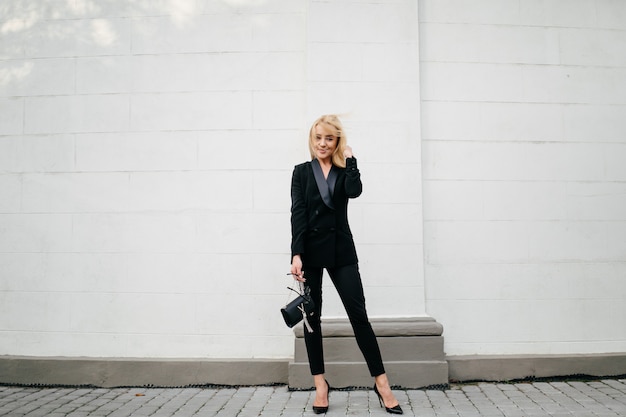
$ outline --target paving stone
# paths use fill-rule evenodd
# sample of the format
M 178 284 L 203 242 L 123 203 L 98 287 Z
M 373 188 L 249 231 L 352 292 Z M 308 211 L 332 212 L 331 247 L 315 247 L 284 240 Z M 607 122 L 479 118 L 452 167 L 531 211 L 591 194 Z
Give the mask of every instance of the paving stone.
M 75 389 L 10 387 L 4 386 L 0 388 L 0 415 L 10 417 L 203 417 L 315 416 L 312 410 L 314 391 L 290 391 L 284 386 L 270 387 L 214 388 L 138 389 Z M 454 385 L 445 391 L 431 390 L 393 390 L 407 416 L 441 417 L 626 417 L 626 379 L 611 379 L 599 381 L 568 381 L 508 384 L 488 383 Z M 330 395 L 330 409 L 326 416 L 384 416 L 388 415 L 380 405 L 376 396 L 371 390 L 334 391 Z

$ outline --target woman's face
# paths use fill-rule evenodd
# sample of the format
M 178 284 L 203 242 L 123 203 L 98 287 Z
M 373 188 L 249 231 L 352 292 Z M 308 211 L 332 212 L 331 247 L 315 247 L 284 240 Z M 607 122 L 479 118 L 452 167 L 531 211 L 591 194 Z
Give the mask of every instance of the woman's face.
M 337 146 L 338 140 L 334 133 L 336 131 L 332 127 L 323 123 L 319 123 L 314 129 L 315 135 L 313 139 L 313 146 L 316 158 L 322 161 L 330 161 Z

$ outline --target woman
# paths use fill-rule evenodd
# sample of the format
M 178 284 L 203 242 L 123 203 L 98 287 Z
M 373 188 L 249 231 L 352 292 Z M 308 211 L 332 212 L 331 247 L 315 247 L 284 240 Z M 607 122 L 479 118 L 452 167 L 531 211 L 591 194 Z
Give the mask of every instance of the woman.
M 348 198 L 357 198 L 363 190 L 356 159 L 347 143 L 340 120 L 335 115 L 325 115 L 315 121 L 309 133 L 309 145 L 312 161 L 298 165 L 294 168 L 291 189 L 292 202 L 291 213 L 292 239 L 291 249 L 292 255 L 291 274 L 309 288 L 317 311 L 309 320 L 312 332 L 305 327 L 305 341 L 310 367 L 316 389 L 316 396 L 312 409 L 318 414 L 327 412 L 329 403 L 328 398 L 329 386 L 325 379 L 320 318 L 322 301 L 322 272 L 326 269 L 343 303 L 354 331 L 357 343 L 364 356 L 371 375 L 376 378 L 374 388 L 380 403 L 389 413 L 402 414 L 402 410 L 392 392 L 385 372 L 378 344 L 367 315 L 357 256 L 347 217 Z

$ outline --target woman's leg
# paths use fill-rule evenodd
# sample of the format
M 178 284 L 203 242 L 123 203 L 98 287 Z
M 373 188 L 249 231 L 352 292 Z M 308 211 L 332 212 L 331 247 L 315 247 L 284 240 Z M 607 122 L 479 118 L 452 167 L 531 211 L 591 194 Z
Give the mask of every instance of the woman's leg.
M 329 387 L 323 374 L 318 374 L 313 376 L 316 390 L 316 396 L 312 406 L 319 407 L 329 407 Z
M 312 374 L 316 391 L 316 396 L 313 403 L 313 407 L 328 407 L 328 387 L 324 375 L 325 371 L 323 353 L 321 326 L 322 286 L 322 278 L 323 270 L 320 268 L 305 269 L 304 274 L 306 281 L 305 285 L 310 289 L 311 296 L 315 305 L 315 314 L 307 319 L 313 331 L 310 333 L 304 325 L 304 336 L 311 373 Z
M 322 277 L 323 269 L 319 268 L 305 268 L 304 273 L 304 277 L 306 280 L 305 286 L 310 288 L 310 294 L 315 306 L 315 315 L 307 317 L 313 331 L 310 333 L 304 325 L 304 338 L 308 356 L 311 374 L 314 375 L 323 375 L 325 372 L 322 342 L 321 326 L 322 296 Z
M 376 338 L 366 312 L 365 301 L 362 284 L 357 264 L 347 266 L 329 269 L 329 274 L 336 288 L 345 308 L 354 331 L 357 343 L 364 357 L 371 375 L 375 377 L 385 373 L 381 355 Z
M 391 390 L 389 382 L 387 377 L 384 373 L 375 377 L 375 383 L 378 391 L 385 405 L 385 407 L 392 408 L 398 405 L 400 405 Z
M 344 267 L 334 268 L 329 273 L 345 307 L 353 328 L 356 340 L 363 354 L 371 374 L 375 379 L 375 383 L 386 407 L 391 408 L 397 406 L 398 402 L 392 392 L 383 364 L 378 344 L 366 312 L 365 299 L 361 279 L 357 264 Z

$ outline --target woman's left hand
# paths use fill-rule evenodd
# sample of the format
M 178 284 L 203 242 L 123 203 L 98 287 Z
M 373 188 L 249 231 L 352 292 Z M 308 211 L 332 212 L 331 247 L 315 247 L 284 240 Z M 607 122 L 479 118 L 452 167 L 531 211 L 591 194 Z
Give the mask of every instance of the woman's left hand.
M 298 281 L 302 282 L 306 282 L 306 279 L 304 279 L 304 275 L 302 271 L 302 267 L 303 265 L 300 254 L 297 254 L 293 256 L 292 260 L 291 271 L 291 275 Z
M 344 158 L 349 158 L 353 157 L 352 150 L 352 148 L 351 147 L 346 145 L 344 150 L 343 152 Z

